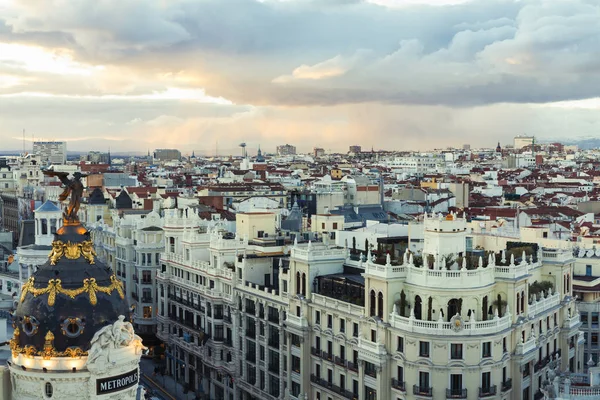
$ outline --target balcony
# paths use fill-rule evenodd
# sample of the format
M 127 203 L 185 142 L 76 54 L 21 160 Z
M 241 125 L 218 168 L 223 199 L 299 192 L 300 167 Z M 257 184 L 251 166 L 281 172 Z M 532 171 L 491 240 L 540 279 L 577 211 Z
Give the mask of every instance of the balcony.
M 502 392 L 504 392 L 508 391 L 512 389 L 512 379 L 505 380 L 507 381 L 502 382 L 502 386 L 501 388 Z
M 495 281 L 494 267 L 480 268 L 469 270 L 444 270 L 421 268 L 409 265 L 407 271 L 406 283 L 417 285 L 423 287 L 439 288 L 460 289 L 477 288 L 492 285 Z
M 547 357 L 540 360 L 534 364 L 534 372 L 537 372 L 545 367 L 548 363 L 550 361 L 548 357 Z
M 497 386 L 495 385 L 487 387 L 480 387 L 479 390 L 479 398 L 483 398 L 493 396 L 495 396 L 497 392 Z
M 512 315 L 509 313 L 501 318 L 484 321 L 463 321 L 463 329 L 456 331 L 454 326 L 451 322 L 439 321 L 434 321 L 420 320 L 413 317 L 404 317 L 392 312 L 390 315 L 390 324 L 394 327 L 401 330 L 406 331 L 423 334 L 432 335 L 458 336 L 492 334 L 510 328 L 512 324 Z
M 346 360 L 342 358 L 335 356 L 334 359 L 334 363 L 341 366 L 346 367 Z
M 141 302 L 144 303 L 151 303 L 153 302 L 152 297 L 142 297 Z
M 133 275 L 133 281 L 137 283 L 139 283 L 139 279 L 137 275 Z
M 446 398 L 449 399 L 466 399 L 467 397 L 467 389 L 446 389 Z
M 417 385 L 413 385 L 413 394 L 416 395 L 427 397 L 432 397 L 432 387 L 425 387 Z
M 321 350 L 314 347 L 311 347 L 311 354 L 316 356 L 320 357 L 322 356 L 322 352 Z
M 332 383 L 318 377 L 314 375 L 310 375 L 311 382 L 312 382 L 326 389 L 342 396 L 347 399 L 354 399 L 359 398 L 351 392 L 344 389 Z
M 391 381 L 391 387 L 397 390 L 399 390 L 403 392 L 405 392 L 405 382 L 403 381 L 399 381 L 398 379 L 392 378 Z
M 153 281 L 149 279 L 142 279 L 141 282 L 141 284 L 150 285 L 154 284 L 153 283 Z
M 223 319 L 225 323 L 231 324 L 232 322 L 231 315 L 225 315 L 227 314 L 223 315 Z
M 358 372 L 358 367 L 357 363 L 355 363 L 348 361 L 347 364 L 347 368 L 352 371 L 357 372 Z

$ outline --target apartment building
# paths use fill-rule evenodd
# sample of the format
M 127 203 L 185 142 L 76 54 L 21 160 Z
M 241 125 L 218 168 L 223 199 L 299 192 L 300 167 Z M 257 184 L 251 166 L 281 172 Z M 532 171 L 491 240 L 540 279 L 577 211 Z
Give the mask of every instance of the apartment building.
M 388 255 L 385 265 L 374 263 L 369 253 L 366 262 L 347 260 L 333 267 L 330 261 L 338 250 L 295 247 L 290 256 L 291 297 L 286 327 L 291 334 L 291 362 L 294 368 L 288 379 L 290 398 L 351 399 L 491 398 L 498 399 L 524 399 L 539 398 L 550 367 L 575 372 L 582 370 L 583 335 L 578 332 L 580 324 L 571 290 L 573 259 L 570 253 L 544 249 L 515 261 L 515 255 L 489 253 L 487 261 L 469 256 L 465 248 L 466 221 L 451 215 L 442 219 L 429 217 L 425 221 L 423 256 L 425 265 L 419 265 L 414 256 L 407 253 L 401 263 L 392 261 Z M 450 255 L 460 262 L 451 262 Z M 539 287 L 549 288 L 544 293 Z
M 369 253 L 357 261 L 350 257 L 349 249 L 316 242 L 301 243 L 270 236 L 256 237 L 253 229 L 237 235 L 226 232 L 213 221 L 204 221 L 184 210 L 167 210 L 164 226 L 166 248 L 161 259 L 161 272 L 157 273 L 159 301 L 158 335 L 166 344 L 165 371 L 197 393 L 200 387 L 212 398 L 237 399 L 421 399 L 425 398 L 496 399 L 540 399 L 549 371 L 568 370 L 575 373 L 583 370 L 583 336 L 572 290 L 574 260 L 570 251 L 534 248 L 476 255 L 466 250 L 466 221 L 456 215 L 425 217 L 422 254 L 405 253 L 401 260 Z M 266 224 L 264 214 L 244 214 L 243 225 Z
M 64 141 L 35 141 L 33 144 L 33 153 L 37 154 L 40 156 L 42 164 L 65 164 L 67 159 L 67 143 Z

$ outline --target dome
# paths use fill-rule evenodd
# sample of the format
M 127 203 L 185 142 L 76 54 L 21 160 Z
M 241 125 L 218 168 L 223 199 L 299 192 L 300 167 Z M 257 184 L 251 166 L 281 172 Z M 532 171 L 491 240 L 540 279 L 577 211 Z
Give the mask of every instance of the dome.
M 90 347 L 90 341 L 98 330 L 117 321 L 120 315 L 129 316 L 129 307 L 125 299 L 123 285 L 116 277 L 111 269 L 96 259 L 89 232 L 77 221 L 60 228 L 55 235 L 48 261 L 23 285 L 19 304 L 13 318 L 14 336 L 10 346 L 14 354 L 22 353 L 29 355 L 60 357 L 86 354 Z

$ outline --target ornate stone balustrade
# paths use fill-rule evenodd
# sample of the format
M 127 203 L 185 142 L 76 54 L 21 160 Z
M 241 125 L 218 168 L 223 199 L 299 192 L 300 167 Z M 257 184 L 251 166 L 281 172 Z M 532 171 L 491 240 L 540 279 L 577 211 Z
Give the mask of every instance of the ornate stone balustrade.
M 528 305 L 528 311 L 527 313 L 529 318 L 533 318 L 537 315 L 553 308 L 560 304 L 560 293 L 555 293 L 544 298 L 540 298 L 539 300 L 535 301 L 531 304 Z
M 407 283 L 430 288 L 441 288 L 462 289 L 487 286 L 495 284 L 494 268 L 479 268 L 471 270 L 466 269 L 454 270 L 418 268 L 410 265 L 407 268 L 407 274 L 406 281 Z
M 393 327 L 402 330 L 417 333 L 432 335 L 447 335 L 466 336 L 493 334 L 500 332 L 511 327 L 512 323 L 512 315 L 509 313 L 501 318 L 497 317 L 486 321 L 468 321 L 461 318 L 456 318 L 451 322 L 446 322 L 442 320 L 434 321 L 429 321 L 419 320 L 413 317 L 405 317 L 392 313 L 389 322 Z
M 321 295 L 312 293 L 311 297 L 311 301 L 316 305 L 322 306 L 358 317 L 364 317 L 364 309 L 363 307 Z

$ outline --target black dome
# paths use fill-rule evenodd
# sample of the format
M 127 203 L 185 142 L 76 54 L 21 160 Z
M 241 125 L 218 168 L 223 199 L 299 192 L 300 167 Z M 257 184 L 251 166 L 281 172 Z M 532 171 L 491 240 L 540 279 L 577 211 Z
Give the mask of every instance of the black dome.
M 123 286 L 111 269 L 95 259 L 89 233 L 80 223 L 64 226 L 58 230 L 53 243 L 53 250 L 49 256 L 49 260 L 23 285 L 21 299 L 13 318 L 15 333 L 13 351 L 39 355 L 48 343 L 49 338 L 53 338 L 54 356 L 68 355 L 77 348 L 83 351 L 89 350 L 91 338 L 99 329 L 116 321 L 121 314 L 129 320 L 129 308 L 125 298 Z

